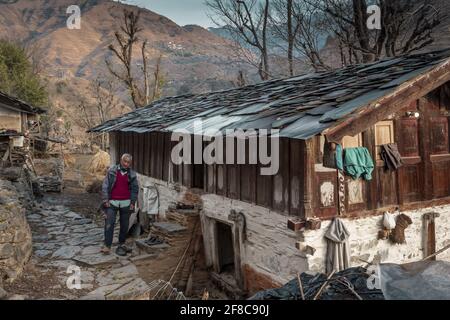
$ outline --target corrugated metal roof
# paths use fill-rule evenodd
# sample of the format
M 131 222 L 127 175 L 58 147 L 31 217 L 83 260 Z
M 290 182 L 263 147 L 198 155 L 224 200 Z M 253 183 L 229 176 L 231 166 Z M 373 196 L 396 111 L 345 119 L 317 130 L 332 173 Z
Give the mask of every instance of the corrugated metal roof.
M 155 102 L 148 106 L 107 122 L 91 130 L 93 132 L 125 131 L 132 132 L 173 131 L 182 129 L 193 133 L 195 120 L 203 120 L 203 131 L 210 129 L 222 130 L 229 129 L 280 129 L 280 136 L 302 139 L 307 139 L 331 127 L 339 120 L 393 92 L 402 84 L 432 70 L 436 66 L 445 62 L 450 56 L 450 49 L 422 54 L 416 54 L 390 59 L 385 59 L 374 63 L 351 66 L 334 71 L 308 74 L 285 79 L 272 80 L 240 88 L 197 95 L 188 95 L 165 98 Z

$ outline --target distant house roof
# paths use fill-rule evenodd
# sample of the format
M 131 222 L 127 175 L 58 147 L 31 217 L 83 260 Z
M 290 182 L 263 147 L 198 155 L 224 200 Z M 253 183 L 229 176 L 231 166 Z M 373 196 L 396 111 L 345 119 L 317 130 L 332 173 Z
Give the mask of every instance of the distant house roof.
M 0 106 L 10 109 L 26 113 L 33 114 L 41 114 L 46 112 L 44 109 L 37 107 L 32 106 L 29 104 L 25 102 L 0 91 Z
M 213 128 L 218 130 L 233 129 L 280 129 L 280 136 L 302 139 L 307 139 L 354 117 L 369 107 L 371 111 L 379 106 L 374 103 L 396 96 L 404 100 L 418 98 L 408 92 L 408 96 L 398 94 L 402 90 L 411 90 L 411 84 L 421 80 L 418 84 L 424 89 L 423 81 L 432 82 L 434 77 L 443 83 L 434 83 L 440 85 L 450 80 L 450 49 L 438 51 L 421 54 L 416 54 L 382 60 L 374 63 L 349 66 L 335 71 L 308 74 L 284 79 L 272 80 L 239 88 L 196 95 L 186 95 L 161 99 L 145 107 L 104 123 L 92 129 L 91 132 L 111 132 L 116 131 L 129 132 L 174 131 L 184 129 L 193 132 L 193 121 L 201 119 L 203 123 L 203 130 Z

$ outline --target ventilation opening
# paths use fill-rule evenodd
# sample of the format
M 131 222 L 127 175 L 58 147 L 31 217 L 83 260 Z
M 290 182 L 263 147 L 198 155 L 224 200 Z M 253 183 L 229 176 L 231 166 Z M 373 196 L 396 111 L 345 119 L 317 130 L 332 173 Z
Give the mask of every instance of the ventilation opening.
M 226 224 L 217 222 L 217 238 L 219 270 L 219 274 L 231 274 L 234 278 L 235 270 L 235 265 L 234 261 L 235 259 L 235 255 L 233 243 L 233 238 L 231 226 Z

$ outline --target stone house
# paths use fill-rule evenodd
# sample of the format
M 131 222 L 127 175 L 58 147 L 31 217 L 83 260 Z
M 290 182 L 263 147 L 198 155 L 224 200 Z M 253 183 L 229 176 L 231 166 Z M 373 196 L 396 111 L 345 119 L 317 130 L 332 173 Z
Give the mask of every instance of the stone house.
M 358 265 L 376 259 L 386 262 L 403 262 L 417 260 L 450 243 L 450 145 L 449 141 L 450 91 L 450 50 L 387 59 L 370 64 L 351 66 L 337 70 L 268 81 L 240 88 L 210 93 L 165 98 L 94 128 L 93 132 L 109 132 L 112 161 L 116 162 L 121 153 L 132 153 L 141 184 L 152 183 L 157 187 L 160 199 L 160 214 L 164 215 L 170 204 L 196 198 L 201 209 L 201 219 L 206 263 L 213 273 L 224 281 L 231 281 L 244 292 L 252 292 L 282 284 L 292 279 L 296 274 L 307 270 L 324 271 L 326 249 L 325 232 L 333 219 L 339 217 L 350 231 L 351 265 Z M 181 129 L 192 135 L 191 140 L 208 135 L 208 130 L 279 130 L 268 140 L 279 139 L 279 169 L 275 175 L 261 175 L 262 164 L 240 163 L 173 163 L 171 154 L 176 142 L 170 136 Z M 373 180 L 353 179 L 324 164 L 327 147 L 338 144 L 345 148 L 366 147 L 374 163 Z M 413 223 L 406 231 L 406 244 L 398 245 L 378 238 L 383 212 L 397 209 L 411 217 Z M 380 153 L 380 146 L 396 142 L 404 165 L 396 171 L 386 171 Z M 195 122 L 201 120 L 203 124 L 201 131 L 195 130 Z M 449 259 L 450 253 L 444 253 L 438 258 Z M 252 157 L 247 147 L 246 160 Z M 223 155 L 231 151 L 223 146 Z M 247 137 L 245 147 L 252 138 Z M 260 144 L 258 148 L 269 148 Z

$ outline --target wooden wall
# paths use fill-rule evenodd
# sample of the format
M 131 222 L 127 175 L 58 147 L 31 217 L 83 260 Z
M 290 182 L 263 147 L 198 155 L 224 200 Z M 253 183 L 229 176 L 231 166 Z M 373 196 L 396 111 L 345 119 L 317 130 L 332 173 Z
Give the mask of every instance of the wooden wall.
M 355 181 L 350 178 L 345 177 L 345 208 L 346 214 L 354 215 L 365 214 L 369 211 L 450 197 L 450 144 L 449 140 L 450 106 L 450 85 L 444 85 L 426 96 L 405 107 L 391 118 L 379 123 L 362 133 L 362 145 L 368 148 L 376 165 L 373 175 L 373 180 L 369 182 L 359 180 Z M 321 168 L 320 164 L 316 164 L 315 176 L 313 189 L 316 196 L 314 203 L 314 214 L 323 218 L 329 218 L 338 215 L 338 182 L 336 170 L 329 170 Z M 379 150 L 378 145 L 387 142 L 389 134 L 398 145 L 404 164 L 399 170 L 390 172 L 384 169 L 384 163 L 376 157 Z M 320 138 L 314 138 L 314 147 L 317 163 L 320 163 L 321 149 Z M 321 196 L 325 189 L 330 193 L 333 188 L 333 201 L 327 202 L 330 196 Z M 408 116 L 406 112 L 419 113 L 419 118 Z M 392 129 L 388 126 L 392 123 Z
M 264 176 L 260 174 L 261 166 L 249 164 L 237 165 L 235 157 L 235 164 L 196 165 L 190 164 L 175 165 L 171 163 L 171 151 L 176 142 L 170 141 L 170 134 L 157 132 L 139 134 L 135 133 L 117 132 L 116 137 L 116 155 L 118 160 L 123 153 L 129 153 L 134 157 L 133 165 L 135 170 L 142 174 L 162 180 L 178 183 L 191 188 L 200 188 L 208 193 L 212 193 L 258 205 L 272 209 L 283 214 L 300 216 L 304 216 L 304 180 L 305 172 L 304 141 L 287 139 L 280 139 L 280 161 L 279 172 L 273 176 Z M 248 147 L 246 158 L 248 164 Z

